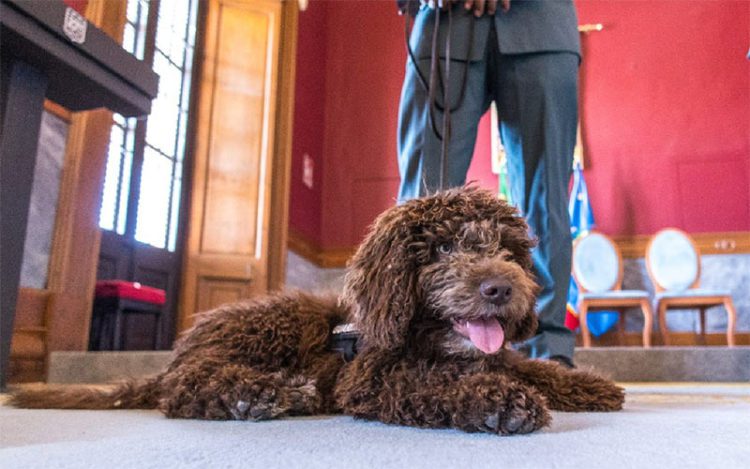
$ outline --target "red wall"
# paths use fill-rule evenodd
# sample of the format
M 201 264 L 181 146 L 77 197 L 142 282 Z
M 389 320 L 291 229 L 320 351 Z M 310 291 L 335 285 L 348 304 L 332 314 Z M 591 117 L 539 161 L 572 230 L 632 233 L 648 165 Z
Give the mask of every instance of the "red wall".
M 88 2 L 88 0 L 63 0 L 65 4 L 66 4 L 76 10 L 81 14 L 85 14 L 85 12 Z
M 745 1 L 699 2 L 618 2 L 578 1 L 580 22 L 602 22 L 606 29 L 585 38 L 583 107 L 589 170 L 586 175 L 593 206 L 600 228 L 612 234 L 649 234 L 664 226 L 678 226 L 690 232 L 750 231 L 750 62 L 746 57 L 750 43 L 750 3 Z
M 580 23 L 602 22 L 606 30 L 584 38 L 583 91 L 582 101 L 587 164 L 586 177 L 598 226 L 608 234 L 649 234 L 665 226 L 678 226 L 691 232 L 750 231 L 750 62 L 745 57 L 750 41 L 750 2 L 651 2 L 577 1 Z M 325 248 L 354 246 L 376 214 L 394 203 L 398 179 L 396 156 L 397 111 L 405 60 L 402 18 L 395 14 L 394 2 L 377 0 L 350 2 L 313 0 L 308 10 L 300 15 L 298 73 L 292 171 L 291 228 Z M 489 171 L 489 123 L 486 117 L 479 129 L 477 148 L 468 179 L 495 189 L 496 179 Z M 307 152 L 315 162 L 315 186 L 311 191 L 302 184 L 302 155 Z
M 317 243 L 321 242 L 321 228 L 322 186 L 324 170 L 323 148 L 325 124 L 325 99 L 327 72 L 326 61 L 327 12 L 328 2 L 314 1 L 309 6 L 308 10 L 300 15 L 295 94 L 295 109 L 293 127 L 293 166 L 291 180 L 290 226 L 292 230 Z M 303 184 L 303 159 L 306 152 L 313 162 L 313 187 L 309 188 Z

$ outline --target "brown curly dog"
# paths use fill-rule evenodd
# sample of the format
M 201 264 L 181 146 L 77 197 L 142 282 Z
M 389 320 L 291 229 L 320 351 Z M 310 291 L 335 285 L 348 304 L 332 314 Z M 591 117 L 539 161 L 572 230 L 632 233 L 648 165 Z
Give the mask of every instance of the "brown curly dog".
M 74 388 L 16 391 L 11 400 L 16 406 L 31 408 L 158 408 L 170 418 L 262 420 L 282 416 L 342 412 L 352 416 L 396 424 L 434 428 L 447 427 L 500 434 L 529 433 L 550 423 L 549 409 L 567 411 L 614 411 L 622 408 L 624 391 L 611 382 L 586 371 L 570 370 L 552 362 L 526 359 L 508 348 L 508 343 L 529 338 L 536 328 L 534 283 L 527 225 L 515 210 L 491 193 L 474 188 L 448 190 L 389 209 L 379 217 L 350 264 L 341 299 L 321 298 L 300 293 L 276 295 L 221 307 L 207 313 L 177 342 L 175 358 L 164 372 L 147 381 L 125 383 L 108 392 Z M 330 345 L 332 328 L 348 319 L 360 331 L 359 352 L 349 364 Z

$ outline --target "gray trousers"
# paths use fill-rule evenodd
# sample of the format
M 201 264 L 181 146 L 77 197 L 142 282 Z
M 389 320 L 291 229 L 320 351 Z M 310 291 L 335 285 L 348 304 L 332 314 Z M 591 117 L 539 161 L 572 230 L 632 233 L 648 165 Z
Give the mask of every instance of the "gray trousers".
M 451 61 L 450 100 L 457 100 L 460 94 L 464 67 L 468 67 L 464 101 L 452 114 L 452 131 L 446 167 L 446 184 L 450 187 L 463 186 L 473 153 L 479 120 L 494 99 L 497 103 L 501 138 L 507 153 L 512 202 L 522 211 L 539 243 L 532 254 L 538 283 L 542 286 L 537 305 L 539 324 L 537 335 L 522 346 L 532 358 L 561 355 L 572 359 L 575 337 L 564 325 L 571 266 L 571 237 L 567 201 L 578 115 L 578 55 L 568 52 L 552 52 L 510 55 L 500 54 L 495 38 L 488 38 L 484 59 L 477 61 Z M 413 63 L 408 59 L 401 98 L 398 127 L 398 153 L 401 182 L 398 196 L 399 202 L 426 194 L 439 188 L 442 143 L 433 132 L 430 122 L 428 97 L 417 76 Z M 424 76 L 429 77 L 429 60 L 419 60 L 419 66 Z M 442 129 L 442 113 L 436 112 L 438 128 Z

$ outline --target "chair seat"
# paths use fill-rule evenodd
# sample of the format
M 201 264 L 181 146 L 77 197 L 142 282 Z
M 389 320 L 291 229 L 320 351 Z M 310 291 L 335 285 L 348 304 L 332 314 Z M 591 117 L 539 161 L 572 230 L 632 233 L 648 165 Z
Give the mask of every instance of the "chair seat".
M 655 296 L 656 302 L 663 299 L 686 298 L 714 297 L 721 296 L 730 296 L 731 292 L 727 290 L 718 290 L 697 288 L 695 289 L 691 289 L 679 291 L 666 291 L 656 294 Z
M 644 299 L 648 298 L 648 292 L 641 290 L 613 290 L 615 291 L 599 292 L 586 292 L 579 295 L 580 299 L 584 300 L 603 299 Z
M 95 293 L 96 298 L 120 298 L 158 305 L 164 305 L 166 301 L 166 292 L 161 289 L 142 285 L 137 282 L 131 282 L 119 280 L 105 280 L 96 282 Z

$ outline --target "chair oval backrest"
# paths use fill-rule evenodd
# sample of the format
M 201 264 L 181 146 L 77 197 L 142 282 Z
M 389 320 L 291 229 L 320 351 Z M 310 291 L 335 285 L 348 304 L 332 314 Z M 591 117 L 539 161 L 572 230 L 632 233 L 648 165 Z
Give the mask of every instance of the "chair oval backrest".
M 621 272 L 621 260 L 619 252 L 616 246 L 607 236 L 597 232 L 591 232 L 575 240 L 574 244 L 572 266 L 574 276 L 579 285 L 587 291 L 597 293 L 609 291 L 619 287 Z
M 700 261 L 699 254 L 694 244 L 688 235 L 682 231 L 674 228 L 667 228 L 656 233 L 648 244 L 646 255 L 647 269 L 657 287 L 666 290 L 683 291 L 695 286 L 700 272 Z

